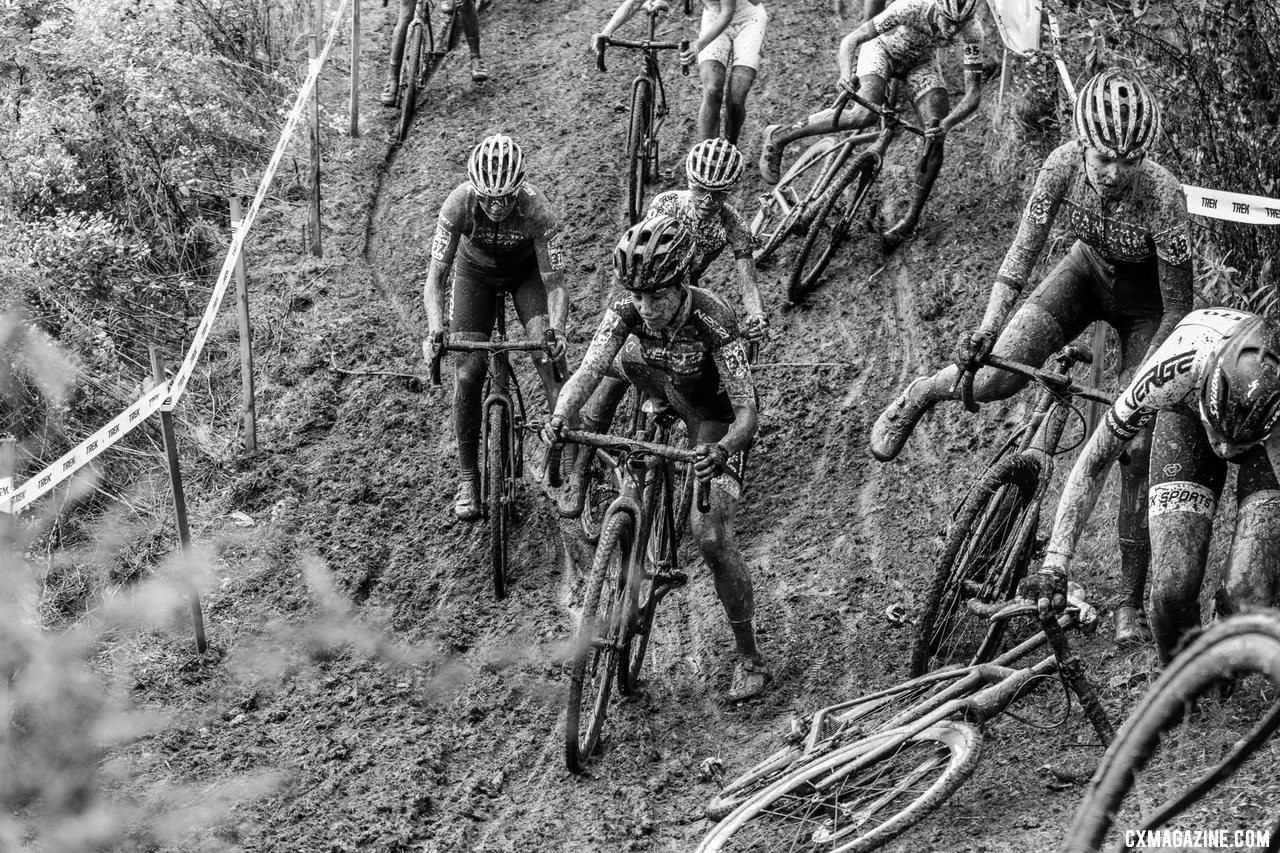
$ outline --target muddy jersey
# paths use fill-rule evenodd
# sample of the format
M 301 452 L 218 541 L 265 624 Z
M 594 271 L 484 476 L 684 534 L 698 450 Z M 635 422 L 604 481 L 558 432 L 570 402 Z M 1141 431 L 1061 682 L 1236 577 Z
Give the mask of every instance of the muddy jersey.
M 1180 184 L 1169 172 L 1148 157 L 1139 165 L 1125 197 L 1106 204 L 1087 180 L 1082 144 L 1073 140 L 1057 148 L 1044 162 L 1026 206 L 1018 233 L 1000 268 L 997 279 L 1019 290 L 1024 287 L 1055 221 L 1065 226 L 1069 234 L 1112 265 L 1158 263 L 1159 291 L 1176 295 L 1178 304 L 1190 305 L 1192 262 L 1189 218 Z M 1131 295 L 1134 301 L 1159 304 L 1161 292 Z M 1124 287 L 1128 282 L 1119 281 L 1117 287 Z
M 951 36 L 944 36 L 935 26 L 936 4 L 933 0 L 897 0 L 872 20 L 880 45 L 895 63 L 900 74 L 905 74 L 908 70 L 932 61 L 938 48 L 948 47 L 958 42 L 962 45 L 964 67 L 971 69 L 981 67 L 984 29 L 975 14 Z
M 527 181 L 518 192 L 515 210 L 499 223 L 489 219 L 480 208 L 477 196 L 470 182 L 463 182 L 450 193 L 440 211 L 431 251 L 433 258 L 443 261 L 453 235 L 460 235 L 459 255 L 475 269 L 498 273 L 534 255 L 536 240 L 549 238 L 555 232 L 556 220 L 546 196 Z
M 705 289 L 691 286 L 679 315 L 669 328 L 658 333 L 649 332 L 627 294 L 620 297 L 606 310 L 584 360 L 584 364 L 608 366 L 617 356 L 628 379 L 644 392 L 664 398 L 680 415 L 698 420 L 733 421 L 733 406 L 754 404 L 755 396 L 753 381 L 733 310 L 722 299 Z
M 735 259 L 751 258 L 753 248 L 753 241 L 750 233 L 737 209 L 727 203 L 723 205 L 717 216 L 707 219 L 698 218 L 690 191 L 669 191 L 657 195 L 650 204 L 647 215 L 665 214 L 676 218 L 693 236 L 698 252 L 695 262 L 695 270 L 699 277 L 714 260 L 727 246 L 731 247 Z

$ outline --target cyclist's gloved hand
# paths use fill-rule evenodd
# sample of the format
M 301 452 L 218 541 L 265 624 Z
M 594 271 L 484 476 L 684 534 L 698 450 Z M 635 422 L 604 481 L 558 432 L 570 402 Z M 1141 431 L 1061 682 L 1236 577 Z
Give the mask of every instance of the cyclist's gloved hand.
M 947 131 L 945 127 L 940 123 L 927 126 L 924 131 L 924 138 L 927 140 L 939 140 L 945 138 Z
M 540 436 L 544 443 L 550 446 L 558 446 L 563 444 L 568 428 L 567 419 L 559 414 L 553 414 L 541 429 Z
M 594 54 L 598 54 L 604 49 L 604 42 L 607 37 L 604 33 L 597 33 L 591 36 L 591 52 Z
M 855 73 L 848 76 L 842 76 L 839 80 L 839 86 L 842 91 L 849 94 L 855 94 L 859 90 L 860 84 L 860 79 Z
M 729 451 L 718 443 L 700 445 L 697 449 L 697 457 L 694 467 L 696 476 L 701 480 L 706 481 L 726 472 L 729 455 Z
M 964 334 L 959 341 L 955 355 L 955 363 L 962 371 L 967 372 L 973 371 L 980 367 L 990 353 L 995 340 L 995 334 L 985 329 L 979 329 L 973 332 Z
M 681 52 L 679 59 L 681 64 L 686 65 L 693 65 L 697 63 L 697 57 L 703 48 L 701 41 L 695 38 L 690 42 L 687 50 Z
M 1023 579 L 1018 587 L 1018 597 L 1036 603 L 1041 616 L 1047 616 L 1050 611 L 1060 612 L 1066 607 L 1067 580 L 1065 571 L 1052 565 L 1048 565 Z
M 549 355 L 552 360 L 557 360 L 566 354 L 567 349 L 567 345 L 565 337 L 562 331 L 558 329 L 552 328 L 548 330 L 546 337 L 546 343 L 549 349 Z
M 444 343 L 444 334 L 442 330 L 434 329 L 429 331 L 428 336 L 423 341 L 422 346 L 424 358 L 428 363 L 433 363 L 437 357 Z
M 744 322 L 743 331 L 745 337 L 749 342 L 763 343 L 767 341 L 769 328 L 767 317 L 762 313 L 749 315 Z
M 1100 619 L 1097 609 L 1085 599 L 1086 591 L 1082 586 L 1075 582 L 1069 580 L 1067 584 L 1067 591 L 1066 595 L 1068 605 L 1077 608 L 1079 612 L 1078 621 L 1080 630 L 1088 636 L 1097 630 Z

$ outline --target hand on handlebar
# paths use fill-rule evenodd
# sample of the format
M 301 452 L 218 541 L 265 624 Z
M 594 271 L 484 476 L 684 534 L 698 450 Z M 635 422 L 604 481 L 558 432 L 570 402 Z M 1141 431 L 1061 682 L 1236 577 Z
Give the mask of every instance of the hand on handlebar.
M 718 443 L 713 444 L 702 444 L 697 449 L 697 458 L 694 465 L 695 473 L 699 480 L 708 481 L 724 473 L 727 469 L 729 454 L 728 450 Z
M 670 6 L 667 0 L 648 0 L 644 5 L 644 10 L 648 13 L 654 14 L 670 12 Z
M 423 340 L 422 345 L 424 359 L 429 363 L 434 362 L 438 357 L 440 352 L 443 348 L 444 342 L 444 331 L 437 329 L 435 330 L 430 330 L 427 337 Z
M 539 434 L 542 441 L 550 447 L 555 447 L 563 444 L 568 428 L 567 419 L 560 415 L 554 413 L 543 426 Z
M 696 65 L 698 54 L 704 49 L 700 40 L 696 38 L 689 42 L 688 48 L 680 53 L 679 60 L 682 65 Z
M 1062 569 L 1052 565 L 1047 565 L 1036 572 L 1024 578 L 1018 586 L 1018 597 L 1036 604 L 1041 617 L 1047 616 L 1051 611 L 1060 612 L 1066 607 L 1068 586 L 1066 574 Z
M 924 129 L 924 138 L 927 140 L 941 140 L 945 138 L 947 131 L 944 125 L 939 123 L 930 125 Z
M 763 313 L 748 315 L 743 325 L 743 333 L 748 342 L 759 343 L 765 343 L 768 339 L 769 326 L 767 318 Z
M 605 33 L 597 33 L 591 36 L 590 45 L 590 50 L 592 54 L 600 54 L 605 48 L 608 37 Z
M 548 347 L 548 355 L 553 360 L 557 360 L 566 354 L 567 348 L 567 343 L 564 335 L 562 331 L 554 328 L 547 329 L 546 339 L 546 343 Z
M 842 76 L 838 82 L 838 86 L 843 94 L 852 95 L 858 92 L 860 84 L 860 79 L 855 73 L 848 76 Z
M 973 332 L 964 334 L 958 343 L 955 355 L 955 363 L 963 373 L 976 371 L 983 363 L 990 353 L 995 341 L 995 334 L 987 330 L 979 329 Z
M 1082 633 L 1089 635 L 1096 631 L 1100 620 L 1098 610 L 1084 598 L 1086 592 L 1084 588 L 1073 581 L 1068 581 L 1066 597 L 1068 606 L 1078 609 L 1077 623 Z

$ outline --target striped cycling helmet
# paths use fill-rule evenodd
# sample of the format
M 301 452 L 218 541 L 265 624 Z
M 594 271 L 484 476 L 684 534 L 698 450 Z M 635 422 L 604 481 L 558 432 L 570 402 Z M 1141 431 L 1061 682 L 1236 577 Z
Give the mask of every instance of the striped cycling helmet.
M 1077 96 L 1074 117 L 1077 134 L 1083 143 L 1111 157 L 1141 157 L 1155 143 L 1160 131 L 1159 107 L 1149 89 L 1134 73 L 1119 69 L 1110 69 L 1098 73 L 1082 86 Z
M 1201 389 L 1200 410 L 1203 421 L 1213 434 L 1238 447 L 1244 447 L 1265 440 L 1275 426 L 1280 410 L 1280 335 L 1272 324 L 1260 316 L 1253 316 L 1240 322 L 1210 356 Z
M 525 176 L 523 154 L 519 145 L 509 136 L 498 134 L 484 138 L 473 150 L 468 163 L 468 173 L 471 184 L 478 195 L 488 197 L 504 197 L 516 192 L 522 186 Z
M 686 172 L 689 183 L 709 190 L 716 191 L 728 189 L 738 181 L 743 171 L 743 157 L 738 148 L 727 140 L 722 138 L 704 140 L 694 145 L 689 152 L 686 161 Z
M 695 253 L 695 243 L 692 235 L 677 219 L 664 214 L 655 214 L 631 226 L 620 239 L 614 251 L 614 270 L 620 286 L 632 292 L 646 292 L 685 282 L 692 265 Z
M 974 14 L 979 0 L 937 0 L 937 5 L 942 14 L 952 21 L 958 23 L 968 20 Z

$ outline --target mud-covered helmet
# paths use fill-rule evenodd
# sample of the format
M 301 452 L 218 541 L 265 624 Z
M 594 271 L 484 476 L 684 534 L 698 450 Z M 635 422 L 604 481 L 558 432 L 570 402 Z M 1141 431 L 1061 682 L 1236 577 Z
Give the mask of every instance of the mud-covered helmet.
M 1280 333 L 1273 324 L 1258 315 L 1242 321 L 1219 343 L 1207 362 L 1200 394 L 1200 413 L 1211 440 L 1216 444 L 1224 443 L 1242 449 L 1265 440 L 1275 425 L 1280 414 Z
M 691 148 L 686 159 L 686 172 L 688 180 L 691 184 L 713 191 L 725 190 L 735 184 L 741 176 L 744 165 L 742 154 L 734 144 L 723 138 L 702 140 Z
M 974 14 L 978 4 L 978 0 L 936 0 L 937 6 L 944 16 L 954 22 L 959 23 L 966 21 Z
M 633 292 L 646 292 L 681 283 L 687 279 L 695 254 L 695 243 L 692 235 L 677 219 L 664 214 L 655 214 L 631 226 L 623 235 L 614 251 L 614 268 L 620 287 Z
M 1120 69 L 1108 69 L 1097 74 L 1086 82 L 1078 91 L 1074 114 L 1074 122 L 1077 134 L 1083 143 L 1111 157 L 1141 157 L 1156 142 L 1160 131 L 1160 113 L 1158 104 L 1149 89 L 1133 72 Z
M 468 173 L 471 184 L 478 195 L 491 198 L 511 195 L 521 187 L 525 178 L 523 154 L 519 145 L 509 136 L 498 134 L 484 138 L 473 150 L 468 163 Z

